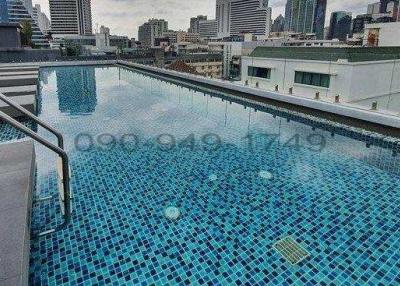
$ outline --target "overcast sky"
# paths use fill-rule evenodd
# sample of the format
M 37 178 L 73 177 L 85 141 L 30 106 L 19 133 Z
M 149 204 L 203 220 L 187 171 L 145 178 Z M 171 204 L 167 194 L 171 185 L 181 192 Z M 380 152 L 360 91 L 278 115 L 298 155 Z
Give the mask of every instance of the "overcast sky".
M 104 25 L 110 28 L 112 34 L 125 35 L 131 37 L 137 37 L 137 32 L 138 26 L 145 22 L 150 18 L 165 18 L 169 23 L 169 28 L 176 30 L 188 30 L 190 17 L 202 14 L 207 16 L 211 19 L 215 18 L 215 0 L 92 0 L 93 25 L 93 29 L 96 30 L 96 24 L 100 25 Z M 353 12 L 354 15 L 365 13 L 367 9 L 367 4 L 378 1 L 376 0 L 351 0 L 347 1 L 339 0 L 328 0 L 327 18 L 325 23 L 328 23 L 331 11 L 343 10 Z M 284 7 L 287 0 L 269 0 L 271 6 L 273 11 L 273 18 L 280 14 L 284 15 Z M 48 0 L 33 0 L 33 4 L 41 4 L 42 10 L 49 16 Z

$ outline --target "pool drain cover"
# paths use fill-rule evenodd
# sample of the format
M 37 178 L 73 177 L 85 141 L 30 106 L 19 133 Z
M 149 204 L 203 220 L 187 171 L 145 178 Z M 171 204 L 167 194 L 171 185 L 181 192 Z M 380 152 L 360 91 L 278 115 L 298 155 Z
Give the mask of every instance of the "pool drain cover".
M 295 241 L 292 237 L 288 236 L 280 240 L 274 244 L 274 249 L 282 255 L 287 261 L 293 265 L 295 265 L 299 263 L 309 256 L 309 254 L 300 244 Z
M 173 220 L 175 220 L 179 218 L 180 216 L 180 210 L 176 207 L 168 207 L 167 209 L 166 207 L 165 214 L 164 212 L 166 218 Z
M 209 180 L 212 181 L 216 181 L 218 178 L 218 176 L 214 174 L 212 174 L 209 176 Z
M 260 171 L 259 174 L 260 177 L 264 179 L 271 180 L 273 178 L 273 174 L 271 172 L 267 171 Z

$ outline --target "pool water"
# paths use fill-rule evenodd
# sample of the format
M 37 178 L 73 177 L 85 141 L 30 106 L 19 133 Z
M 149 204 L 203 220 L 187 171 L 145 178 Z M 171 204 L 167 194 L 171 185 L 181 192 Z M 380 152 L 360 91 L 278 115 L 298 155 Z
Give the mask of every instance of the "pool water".
M 390 145 L 379 147 L 375 144 L 367 147 L 365 142 L 348 133 L 337 134 L 307 125 L 281 113 L 272 113 L 273 108 L 244 105 L 212 93 L 189 88 L 122 68 L 85 66 L 41 69 L 39 117 L 64 133 L 71 164 L 74 213 L 71 224 L 61 232 L 31 241 L 30 284 L 35 285 L 204 285 L 327 284 L 358 285 L 398 285 L 400 281 L 400 158 Z M 38 165 L 36 198 L 57 193 L 55 156 L 41 146 L 36 146 Z M 38 233 L 61 222 L 58 200 L 34 203 L 31 232 Z M 273 247 L 277 242 L 291 236 L 309 255 L 297 264 L 292 264 Z M 2 125 L 2 140 L 20 136 Z M 55 137 L 39 127 L 38 133 L 55 142 Z M 172 210 L 180 214 L 172 219 L 165 214 Z

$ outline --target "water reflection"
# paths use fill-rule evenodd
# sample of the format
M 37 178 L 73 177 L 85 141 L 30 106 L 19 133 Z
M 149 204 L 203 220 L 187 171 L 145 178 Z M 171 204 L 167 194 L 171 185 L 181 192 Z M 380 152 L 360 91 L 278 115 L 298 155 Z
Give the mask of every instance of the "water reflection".
M 93 67 L 74 67 L 70 68 L 56 69 L 56 75 L 59 103 L 59 110 L 63 113 L 68 113 L 73 115 L 93 113 L 95 110 L 97 103 L 95 68 Z

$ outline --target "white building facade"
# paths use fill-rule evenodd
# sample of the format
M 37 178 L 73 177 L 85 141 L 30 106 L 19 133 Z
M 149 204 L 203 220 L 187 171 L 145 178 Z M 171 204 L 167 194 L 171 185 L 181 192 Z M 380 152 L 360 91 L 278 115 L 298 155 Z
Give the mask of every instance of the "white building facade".
M 366 46 L 391 47 L 389 46 L 400 46 L 400 22 L 392 22 L 388 23 L 374 23 L 365 25 L 364 34 L 363 45 Z
M 217 0 L 216 3 L 217 37 L 221 38 L 247 33 L 251 33 L 257 36 L 268 37 L 271 27 L 271 8 L 268 7 L 268 0 Z
M 400 60 L 398 56 L 390 60 L 385 60 L 386 56 L 367 54 L 363 55 L 351 50 L 356 48 L 337 48 L 333 49 L 325 48 L 318 48 L 320 53 L 326 51 L 326 55 L 320 59 L 305 59 L 303 54 L 296 58 L 296 49 L 305 53 L 304 49 L 310 50 L 315 48 L 277 48 L 286 50 L 278 56 L 271 50 L 256 50 L 249 56 L 242 57 L 242 84 L 270 91 L 277 91 L 283 94 L 309 98 L 314 99 L 318 92 L 320 99 L 330 102 L 335 102 L 337 95 L 341 103 L 346 103 L 370 109 L 372 102 L 377 102 L 379 107 L 388 110 L 400 110 L 400 80 Z M 331 61 L 321 60 L 325 58 L 329 59 L 331 50 L 332 54 L 343 53 L 343 58 L 339 56 Z M 363 60 L 356 61 L 350 59 L 365 56 Z M 389 50 L 381 50 L 385 53 L 390 54 Z M 346 51 L 349 51 L 349 56 L 346 56 Z M 307 58 L 312 57 L 308 52 Z M 281 56 L 286 54 L 287 58 Z

